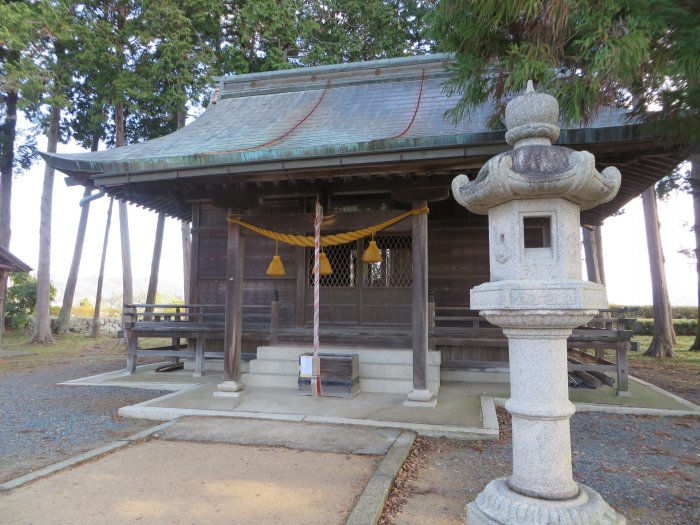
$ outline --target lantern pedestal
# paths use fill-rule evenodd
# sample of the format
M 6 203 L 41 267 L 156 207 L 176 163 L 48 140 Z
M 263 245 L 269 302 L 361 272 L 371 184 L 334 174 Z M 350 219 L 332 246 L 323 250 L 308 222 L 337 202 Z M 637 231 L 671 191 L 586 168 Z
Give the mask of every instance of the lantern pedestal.
M 565 500 L 548 500 L 526 496 L 513 491 L 508 485 L 508 478 L 499 478 L 490 482 L 474 501 L 467 505 L 468 525 L 503 525 L 508 524 L 549 525 L 555 523 L 562 525 L 598 524 L 603 525 L 624 525 L 626 521 L 624 517 L 614 511 L 597 492 L 582 484 L 577 484 L 579 491 L 576 497 Z

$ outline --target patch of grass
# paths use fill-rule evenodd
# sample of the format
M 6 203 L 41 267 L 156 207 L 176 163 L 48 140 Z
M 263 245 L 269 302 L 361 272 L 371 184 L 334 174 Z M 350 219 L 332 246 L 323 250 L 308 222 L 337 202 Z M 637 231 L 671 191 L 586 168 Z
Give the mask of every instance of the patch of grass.
M 114 334 L 104 335 L 94 338 L 79 334 L 54 335 L 54 343 L 44 344 L 30 344 L 31 331 L 10 330 L 4 334 L 0 343 L 0 372 L 35 369 L 79 359 L 88 361 L 125 358 L 125 345 L 120 343 Z
M 70 333 L 65 335 L 54 335 L 54 343 L 44 344 L 30 344 L 31 332 L 27 330 L 10 330 L 2 336 L 1 346 L 2 350 L 16 352 L 28 352 L 36 354 L 53 355 L 76 355 L 86 351 L 98 350 L 103 352 L 113 350 L 117 353 L 124 347 L 118 343 L 114 334 L 102 335 L 92 339 L 86 335 Z
M 4 334 L 0 343 L 0 374 L 5 372 L 43 368 L 58 364 L 65 364 L 71 362 L 89 363 L 122 360 L 126 363 L 127 346 L 117 338 L 115 334 L 105 334 L 92 339 L 85 334 L 70 333 L 63 335 L 54 335 L 54 343 L 44 344 L 30 344 L 31 331 L 23 330 L 10 330 Z M 140 348 L 153 348 L 170 345 L 172 340 L 168 338 L 142 338 L 139 342 Z M 186 342 L 182 338 L 181 343 Z
M 652 336 L 640 336 L 633 337 L 633 341 L 638 341 L 640 344 L 640 350 L 637 352 L 628 352 L 629 360 L 656 361 L 666 359 L 686 363 L 700 367 L 700 351 L 688 351 L 695 338 L 694 336 L 677 336 L 678 343 L 674 346 L 674 358 L 661 358 L 643 355 L 651 343 Z

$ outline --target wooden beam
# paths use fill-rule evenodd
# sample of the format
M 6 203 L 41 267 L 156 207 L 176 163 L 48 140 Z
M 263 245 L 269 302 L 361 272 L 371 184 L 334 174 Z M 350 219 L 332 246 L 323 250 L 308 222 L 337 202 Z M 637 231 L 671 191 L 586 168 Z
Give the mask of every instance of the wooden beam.
M 243 239 L 240 233 L 240 225 L 233 223 L 228 223 L 227 250 L 226 293 L 225 341 L 224 352 L 224 380 L 240 382 L 241 376 L 241 355 L 242 349 L 241 345 L 242 323 L 243 272 L 244 248 Z
M 446 187 L 434 188 L 404 188 L 404 187 L 392 190 L 391 197 L 394 201 L 401 202 L 411 202 L 419 198 L 431 202 L 436 202 L 446 200 L 450 197 L 449 187 L 445 186 Z
M 413 344 L 413 390 L 428 390 L 427 371 L 428 333 L 428 311 L 427 307 L 428 299 L 428 218 L 426 213 L 412 216 L 412 260 L 413 271 L 412 304 Z M 427 206 L 427 202 L 423 200 L 413 201 L 413 209 L 419 209 Z

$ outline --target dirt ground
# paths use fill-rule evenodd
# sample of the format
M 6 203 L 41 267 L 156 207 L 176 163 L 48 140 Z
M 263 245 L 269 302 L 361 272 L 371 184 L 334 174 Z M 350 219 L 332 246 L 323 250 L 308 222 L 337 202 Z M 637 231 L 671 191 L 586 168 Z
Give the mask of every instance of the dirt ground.
M 112 524 L 145 523 L 150 525 L 219 524 L 255 525 L 276 523 L 301 525 L 342 524 L 368 481 L 378 462 L 378 457 L 303 451 L 280 448 L 177 442 L 153 440 L 130 446 L 98 459 L 0 495 L 1 522 L 6 525 L 88 523 Z
M 626 516 L 629 525 L 695 525 L 700 522 L 700 507 L 697 503 L 697 488 L 700 484 L 700 466 L 697 438 L 700 433 L 700 417 L 671 418 L 611 415 L 613 414 L 575 414 L 572 420 L 572 447 L 575 479 L 597 490 L 611 506 Z M 480 441 L 464 442 L 445 439 L 419 438 L 404 466 L 387 503 L 380 525 L 464 525 L 466 521 L 466 504 L 474 499 L 491 479 L 508 476 L 511 472 L 511 442 L 509 417 L 503 409 L 498 409 L 501 434 L 499 441 L 484 442 Z

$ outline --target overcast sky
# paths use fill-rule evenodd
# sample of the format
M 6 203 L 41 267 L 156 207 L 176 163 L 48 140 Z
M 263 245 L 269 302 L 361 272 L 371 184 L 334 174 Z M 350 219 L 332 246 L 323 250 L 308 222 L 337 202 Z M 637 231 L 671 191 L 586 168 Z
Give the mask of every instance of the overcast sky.
M 641 200 L 637 198 L 626 206 L 622 215 L 608 219 L 603 228 L 604 259 L 610 303 L 632 305 L 651 304 L 652 298 Z M 675 194 L 666 202 L 659 202 L 662 241 L 666 258 L 666 271 L 671 302 L 675 305 L 697 305 L 697 283 L 694 262 L 678 250 L 694 248 L 694 237 L 690 230 L 693 221 L 692 200 L 688 194 Z M 39 210 L 44 164 L 38 161 L 34 167 L 14 180 L 13 191 L 11 252 L 33 267 L 37 267 L 39 243 Z M 51 279 L 60 288 L 55 302 L 61 302 L 65 282 L 70 266 L 80 212 L 79 203 L 83 193 L 83 187 L 66 187 L 63 174 L 56 172 L 53 197 Z M 150 269 L 156 222 L 156 214 L 129 205 L 129 218 L 135 295 L 145 294 Z M 90 214 L 76 300 L 86 296 L 93 302 L 94 298 L 109 198 L 104 197 L 91 203 Z M 159 290 L 169 295 L 182 295 L 182 253 L 179 221 L 167 219 L 161 264 Z M 113 215 L 106 269 L 106 296 L 121 293 L 121 263 L 119 243 L 118 208 L 115 204 Z M 75 147 L 59 146 L 59 151 L 81 151 Z

